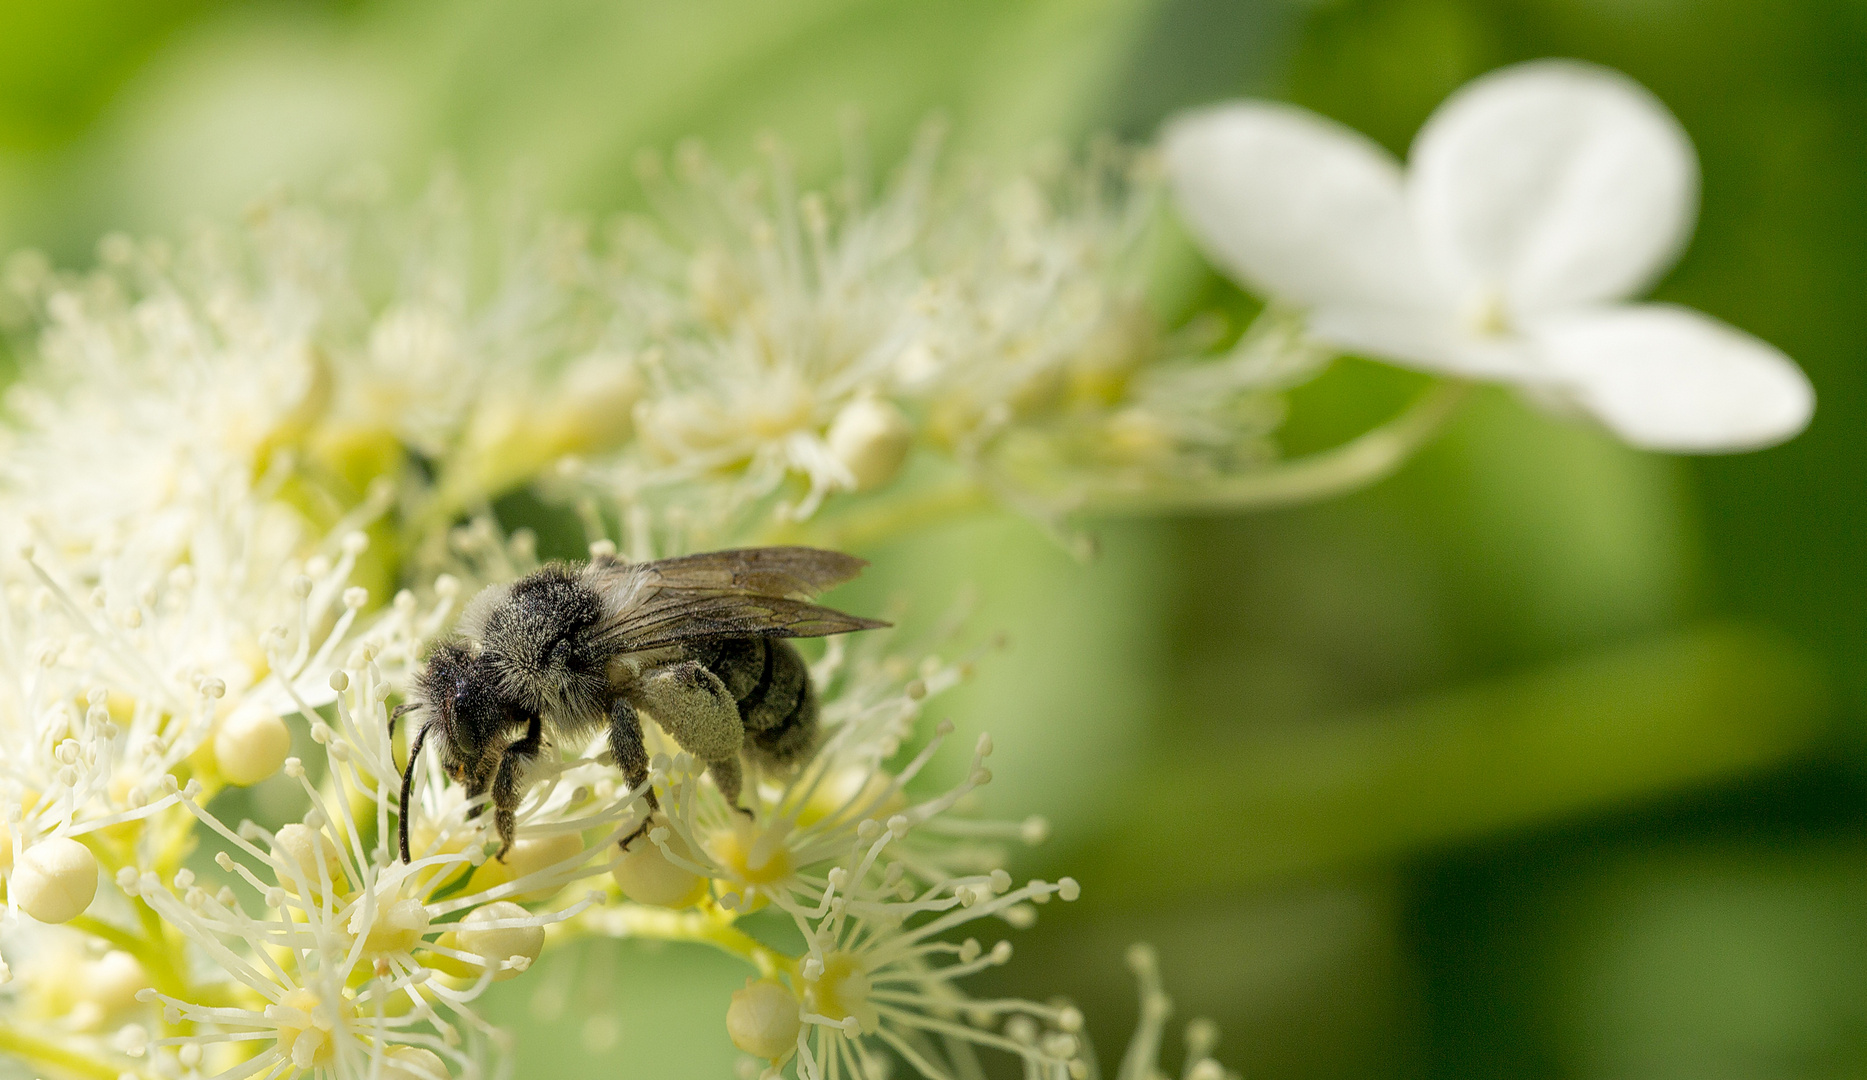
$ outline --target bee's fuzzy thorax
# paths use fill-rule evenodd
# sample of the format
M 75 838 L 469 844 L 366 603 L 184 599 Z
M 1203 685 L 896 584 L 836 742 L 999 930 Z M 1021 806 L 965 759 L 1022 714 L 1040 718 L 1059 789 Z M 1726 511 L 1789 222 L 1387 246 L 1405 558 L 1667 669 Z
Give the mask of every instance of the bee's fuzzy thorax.
M 580 567 L 553 562 L 500 589 L 496 605 L 488 606 L 476 627 L 493 676 L 504 693 L 533 711 L 554 713 L 561 722 L 580 725 L 590 714 L 602 712 L 609 656 L 591 632 L 604 617 L 604 600 L 583 579 Z

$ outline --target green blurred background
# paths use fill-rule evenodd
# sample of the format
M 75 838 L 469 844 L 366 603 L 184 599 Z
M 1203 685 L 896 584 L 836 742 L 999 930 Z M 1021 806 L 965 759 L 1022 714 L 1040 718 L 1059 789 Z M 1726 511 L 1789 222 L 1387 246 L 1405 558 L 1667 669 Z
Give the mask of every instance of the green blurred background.
M 1246 92 L 1288 97 L 1363 129 L 1399 152 L 1441 97 L 1479 72 L 1532 56 L 1578 56 L 1624 69 L 1669 103 L 1696 140 L 1705 171 L 1702 222 L 1688 254 L 1657 291 L 1774 341 L 1809 370 L 1821 400 L 1813 427 L 1785 448 L 1695 461 L 1643 455 L 1488 394 L 1395 479 L 1327 505 L 1243 517 L 1089 523 L 1103 554 L 1083 567 L 1022 521 L 983 517 L 880 549 L 864 603 L 904 594 L 929 613 L 976 585 L 980 628 L 1012 639 L 945 711 L 998 737 L 993 810 L 1051 816 L 1058 834 L 1020 869 L 1079 877 L 1085 899 L 1046 911 L 995 988 L 1082 1001 L 1107 1061 L 1118 1055 L 1135 1006 L 1120 950 L 1137 937 L 1156 942 L 1182 1018 L 1208 1014 L 1226 1030 L 1220 1057 L 1255 1080 L 1337 1077 L 1785 1078 L 1867 1076 L 1867 508 L 1859 491 L 1867 312 L 1867 5 L 1858 0 L 1246 0 L 592 2 L 588 0 L 416 0 L 274 3 L 69 0 L 0 5 L 0 247 L 35 246 L 82 266 L 105 230 L 168 231 L 192 214 L 226 215 L 273 181 L 318 182 L 365 158 L 415 181 L 445 163 L 489 192 L 523 189 L 548 206 L 600 211 L 628 203 L 632 154 L 701 134 L 730 159 L 775 128 L 818 176 L 831 166 L 843 111 L 860 108 L 878 161 L 891 159 L 926 115 L 943 112 L 965 151 L 1002 156 L 1103 130 L 1142 140 L 1175 108 Z M 523 1028 L 521 1075 L 723 1077 L 734 1059 L 720 1017 L 741 970 L 713 955 L 616 943 L 499 987 L 498 1010 Z M 1297 437 L 1321 440 L 1389 407 L 1414 384 L 1387 369 L 1347 361 L 1301 396 Z M 1168 314 L 1239 306 L 1226 284 L 1200 271 L 1161 290 Z

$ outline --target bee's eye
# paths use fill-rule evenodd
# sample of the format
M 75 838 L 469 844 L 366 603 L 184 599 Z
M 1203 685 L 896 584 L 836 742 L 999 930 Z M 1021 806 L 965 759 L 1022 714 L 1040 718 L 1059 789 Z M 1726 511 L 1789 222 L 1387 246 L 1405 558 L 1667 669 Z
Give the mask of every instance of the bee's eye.
M 567 665 L 569 657 L 570 647 L 567 638 L 558 638 L 550 648 L 547 655 L 547 663 L 554 666 Z

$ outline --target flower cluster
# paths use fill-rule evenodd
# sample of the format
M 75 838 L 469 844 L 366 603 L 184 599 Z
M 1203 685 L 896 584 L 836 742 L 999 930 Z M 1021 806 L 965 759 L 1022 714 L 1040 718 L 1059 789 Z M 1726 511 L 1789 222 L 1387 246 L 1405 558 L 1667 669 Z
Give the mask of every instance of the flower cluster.
M 1000 500 L 1046 521 L 1095 504 L 1108 492 L 1259 470 L 1277 457 L 1269 438 L 1283 418 L 1280 392 L 1311 373 L 1323 355 L 1287 335 L 1259 332 L 1240 350 L 1213 355 L 1204 334 L 1163 329 L 1145 304 L 1145 272 L 1157 211 L 1151 158 L 1102 145 L 1079 163 L 1049 157 L 1008 182 L 941 173 L 937 131 L 928 131 L 895 177 L 883 184 L 854 169 L 824 194 L 801 191 L 780 148 L 768 147 L 768 167 L 748 175 L 731 174 L 694 146 L 682 148 L 670 170 L 649 158 L 642 169 L 657 213 L 619 222 L 602 265 L 619 306 L 612 347 L 639 375 L 633 438 L 620 454 L 566 462 L 558 475 L 567 488 L 654 507 L 677 531 L 660 539 L 664 546 L 698 546 L 736 535 L 779 534 L 840 496 L 876 492 L 920 464 L 919 484 L 950 500 L 955 488 Z
M 490 983 L 523 975 L 551 942 L 613 932 L 705 941 L 745 956 L 767 978 L 723 1008 L 730 1035 L 813 1078 L 911 1049 L 927 1062 L 955 1038 L 1081 1072 L 1074 1046 L 1023 1039 L 1017 1016 L 1075 1029 L 1071 1011 L 965 1000 L 951 981 L 1008 953 L 944 941 L 948 928 L 987 914 L 1016 927 L 1072 882 L 1010 888 L 1003 843 L 1040 840 L 1045 825 L 977 818 L 989 739 L 952 791 L 919 794 L 916 778 L 950 733 L 943 725 L 914 753 L 924 701 L 959 682 L 974 658 L 910 660 L 875 641 L 834 642 L 814 667 L 826 733 L 820 752 L 792 775 L 758 777 L 750 819 L 729 809 L 689 756 L 658 743 L 650 781 L 668 813 L 639 841 L 648 791 L 623 784 L 600 746 L 561 746 L 532 772 L 506 859 L 491 860 L 485 819 L 429 757 L 403 806 L 392 707 L 467 589 L 538 565 L 529 533 L 506 533 L 482 508 L 512 484 L 566 477 L 565 454 L 612 488 L 594 517 L 655 523 L 634 545 L 665 543 L 682 519 L 662 491 L 726 510 L 707 529 L 752 528 L 794 476 L 804 497 L 779 516 L 798 519 L 834 492 L 884 487 L 900 463 L 874 457 L 895 428 L 931 415 L 940 378 L 856 378 L 825 357 L 831 327 L 869 311 L 888 326 L 856 351 L 949 349 L 982 371 L 993 362 L 975 332 L 1033 359 L 1029 380 L 1110 360 L 1096 311 L 1132 303 L 1131 286 L 1095 253 L 1106 207 L 1088 198 L 1075 210 L 1002 207 L 970 238 L 929 208 L 932 161 L 919 161 L 879 208 L 854 208 L 837 241 L 855 251 L 842 284 L 803 270 L 786 376 L 830 403 L 803 426 L 724 458 L 681 440 L 700 430 L 672 419 L 730 407 L 706 396 L 759 366 L 722 343 L 756 333 L 652 309 L 725 287 L 698 274 L 660 275 L 635 228 L 602 257 L 573 230 L 545 225 L 484 295 L 472 295 L 461 211 L 444 184 L 408 213 L 347 188 L 333 210 L 280 200 L 257 207 L 240 232 L 201 231 L 183 245 L 109 239 L 99 271 L 65 276 L 26 256 L 10 265 L 10 296 L 37 315 L 27 376 L 9 391 L 0 498 L 11 561 L 0 569 L 0 730 L 7 918 L 0 939 L 24 976 L 0 1000 L 0 1044 L 20 1058 L 87 1075 L 444 1077 L 494 1075 L 509 1038 L 473 1007 Z M 947 406 L 950 459 L 978 468 L 989 440 L 960 438 L 997 414 L 982 375 Z M 810 928 L 806 954 L 782 958 L 734 929 L 737 918 L 768 905 Z M 798 1037 L 776 1050 L 761 1025 L 778 992 Z M 406 814 L 415 857 L 404 865 L 389 842 Z M 1070 295 L 1068 342 L 1045 298 Z M 1028 242 L 1032 261 L 972 247 Z M 890 218 L 906 233 L 856 252 Z M 384 241 L 395 241 L 399 276 L 384 278 Z M 772 315 L 768 298 L 747 301 L 745 319 Z M 268 824 L 234 820 L 241 808 L 265 807 Z

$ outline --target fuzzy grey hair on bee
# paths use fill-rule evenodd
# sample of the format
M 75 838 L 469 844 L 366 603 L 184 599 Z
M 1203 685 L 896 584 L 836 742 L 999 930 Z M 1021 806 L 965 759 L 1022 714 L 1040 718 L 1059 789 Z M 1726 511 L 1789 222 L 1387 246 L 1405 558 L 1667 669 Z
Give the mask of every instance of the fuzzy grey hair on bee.
M 549 711 L 583 725 L 600 724 L 606 703 L 608 651 L 597 628 L 606 615 L 604 600 L 585 579 L 581 567 L 555 562 L 511 584 L 489 587 L 476 597 L 462 617 L 460 633 L 480 642 L 492 677 L 506 697 L 535 712 Z
M 474 799 L 490 795 L 502 860 L 512 844 L 526 767 L 542 750 L 547 734 L 576 739 L 607 726 L 610 755 L 653 812 L 657 808 L 639 716 L 644 713 L 701 762 L 727 800 L 736 806 L 742 783 L 742 757 L 768 768 L 790 768 L 810 754 L 816 743 L 817 703 L 806 664 L 786 638 L 830 635 L 887 625 L 813 604 L 814 595 L 854 577 L 866 563 L 852 556 L 802 546 L 721 551 L 639 564 L 607 559 L 549 564 L 511 583 L 487 587 L 467 606 L 454 637 L 438 642 L 391 721 L 412 710 L 423 714 L 402 778 L 399 844 L 402 861 L 410 862 L 409 819 L 417 756 L 432 736 L 447 772 Z M 648 828 L 646 815 L 624 847 Z

